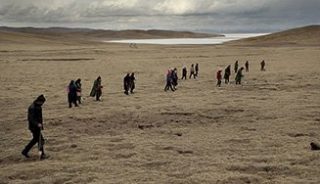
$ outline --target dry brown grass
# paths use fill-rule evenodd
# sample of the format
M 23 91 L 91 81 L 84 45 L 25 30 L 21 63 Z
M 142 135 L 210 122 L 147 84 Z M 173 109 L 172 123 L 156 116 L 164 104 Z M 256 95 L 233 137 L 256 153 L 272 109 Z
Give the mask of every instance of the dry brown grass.
M 1 82 L 0 97 L 0 147 L 0 183 L 158 183 L 236 183 L 320 183 L 320 153 L 311 151 L 308 144 L 312 141 L 319 142 L 320 82 L 319 47 L 265 47 L 253 48 L 229 46 L 156 46 L 138 45 L 138 49 L 131 48 L 127 45 L 111 44 L 64 45 L 60 44 L 12 44 L 0 45 L 0 78 Z M 30 153 L 33 158 L 26 160 L 19 154 L 30 138 L 30 134 L 27 129 L 26 108 L 40 92 L 47 96 L 47 101 L 43 108 L 45 124 L 46 149 L 52 158 L 38 162 L 35 149 Z M 245 74 L 243 86 L 224 85 L 220 88 L 215 87 L 215 73 L 217 68 L 232 64 L 237 58 L 242 64 L 249 59 L 251 67 L 250 72 Z M 196 62 L 200 63 L 200 77 L 196 80 L 179 81 L 179 88 L 175 93 L 163 91 L 165 73 L 168 67 L 181 67 Z M 70 79 L 82 78 L 85 101 L 81 107 L 69 109 L 66 102 L 66 87 Z M 122 79 L 128 71 L 136 71 L 137 81 L 136 95 L 125 96 L 122 91 Z M 96 102 L 88 96 L 93 80 L 100 74 L 104 88 L 102 102 Z M 267 71 L 259 72 L 259 63 L 262 59 L 266 60 Z

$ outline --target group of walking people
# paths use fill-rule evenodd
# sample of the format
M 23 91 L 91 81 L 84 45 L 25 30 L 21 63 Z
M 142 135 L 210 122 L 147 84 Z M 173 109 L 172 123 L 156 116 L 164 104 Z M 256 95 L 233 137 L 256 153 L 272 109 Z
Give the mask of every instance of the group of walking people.
M 164 90 L 164 91 L 168 91 L 170 88 L 172 92 L 173 91 L 177 90 L 178 80 L 179 79 L 178 74 L 177 68 L 172 68 L 174 69 L 169 69 L 166 75 L 166 84 Z M 191 64 L 190 70 L 189 79 L 194 78 L 195 80 L 198 76 L 199 72 L 199 65 L 197 62 L 194 66 L 194 64 Z M 187 80 L 187 73 L 188 75 L 187 67 L 185 66 L 183 66 L 182 71 L 182 76 L 181 80 Z
M 237 60 L 234 65 L 234 72 L 236 75 L 235 74 L 235 79 L 236 85 L 240 85 L 241 83 L 242 78 L 244 77 L 243 72 L 244 68 L 246 72 L 249 72 L 249 61 L 247 60 L 244 65 L 244 67 L 240 67 L 240 70 L 239 68 L 239 64 L 238 60 Z M 231 65 L 229 65 L 225 68 L 224 72 L 224 76 L 223 77 L 225 81 L 225 85 L 226 84 L 230 83 L 231 69 Z M 222 69 L 219 69 L 217 72 L 216 76 L 217 80 L 217 86 L 220 87 L 222 82 Z M 261 71 L 265 71 L 265 61 L 263 60 L 260 64 L 261 68 L 260 69 Z
M 132 95 L 134 93 L 135 85 L 135 74 L 133 73 L 129 74 L 131 73 L 127 73 L 123 80 L 124 88 L 124 94 L 129 95 L 129 91 Z
M 79 78 L 79 79 L 75 80 L 77 81 L 71 80 L 67 89 L 68 93 L 68 98 L 69 108 L 71 108 L 73 104 L 76 107 L 78 107 L 78 104 L 81 104 L 81 79 Z
M 77 81 L 71 80 L 67 88 L 68 95 L 67 96 L 68 98 L 69 108 L 72 108 L 73 104 L 76 108 L 77 107 L 82 103 L 82 87 L 81 80 L 80 78 L 76 80 Z M 103 86 L 101 84 L 101 77 L 99 76 L 94 82 L 90 95 L 92 97 L 96 97 L 96 100 L 99 101 L 102 94 L 102 90 Z
M 44 151 L 45 140 L 43 136 L 41 131 L 44 130 L 42 112 L 42 105 L 45 103 L 46 99 L 43 95 L 39 95 L 28 108 L 28 128 L 32 134 L 32 138 L 22 151 L 21 153 L 25 158 L 30 158 L 29 154 L 28 154 L 31 149 L 34 145 L 38 143 L 38 147 L 40 159 L 41 160 L 48 158 Z M 77 108 L 82 102 L 81 98 L 81 94 L 82 88 L 81 80 L 80 78 L 76 80 L 71 80 L 67 88 L 67 95 L 69 107 L 70 109 L 73 105 Z M 100 76 L 95 80 L 90 96 L 96 96 L 96 99 L 99 100 L 102 93 L 101 77 Z
M 199 65 L 197 62 L 194 66 L 194 64 L 191 64 L 189 78 L 190 80 L 193 77 L 195 80 L 198 76 L 199 72 Z M 187 68 L 185 65 L 182 69 L 182 77 L 181 79 L 187 80 Z
M 164 91 L 168 91 L 170 88 L 172 92 L 173 91 L 177 90 L 178 80 L 177 68 L 173 68 L 175 69 L 169 69 L 166 76 L 166 84 L 164 90 Z
M 40 159 L 48 158 L 44 151 L 44 146 L 45 140 L 41 132 L 43 130 L 42 105 L 45 103 L 46 99 L 43 95 L 39 95 L 28 108 L 28 127 L 32 134 L 32 138 L 30 141 L 21 153 L 27 158 L 29 158 L 28 154 L 31 148 L 37 143 L 39 151 Z M 80 78 L 75 81 L 71 80 L 68 87 L 68 97 L 69 109 L 73 105 L 76 107 L 82 103 L 81 93 L 82 89 L 81 79 Z M 178 77 L 177 68 L 169 69 L 166 78 L 166 85 L 164 90 L 166 91 L 170 89 L 173 91 L 177 90 L 178 81 Z M 123 80 L 124 88 L 124 93 L 127 95 L 134 93 L 135 85 L 135 73 L 130 73 L 132 74 L 127 73 Z M 97 101 L 101 101 L 102 90 L 101 77 L 99 76 L 94 82 L 90 95 L 91 97 L 95 97 Z M 239 63 L 237 60 L 234 65 L 234 73 L 237 73 L 235 78 L 236 84 L 241 84 L 241 79 L 243 76 L 243 71 L 245 67 L 246 72 L 249 72 L 249 61 L 246 61 L 245 66 L 238 69 Z M 199 64 L 192 64 L 190 68 L 190 72 L 189 79 L 193 78 L 196 79 L 199 73 Z M 224 69 L 224 74 L 225 84 L 228 84 L 230 81 L 231 69 L 231 65 L 229 65 Z M 217 71 L 217 86 L 221 87 L 222 79 L 222 70 Z M 187 68 L 183 66 L 182 71 L 182 76 L 181 80 L 187 80 Z M 265 62 L 264 60 L 260 63 L 261 67 L 260 71 L 265 71 Z
M 70 108 L 74 105 L 76 107 L 77 107 L 82 103 L 82 99 L 81 95 L 82 89 L 81 79 L 80 78 L 75 81 L 71 80 L 67 88 L 69 108 Z M 129 91 L 132 95 L 134 93 L 135 85 L 135 74 L 133 73 L 129 74 L 129 72 L 124 78 L 124 93 L 129 96 Z M 102 91 L 102 87 L 103 89 L 101 77 L 102 76 L 98 76 L 96 80 L 94 81 L 90 94 L 91 97 L 95 97 L 97 101 L 101 101 Z

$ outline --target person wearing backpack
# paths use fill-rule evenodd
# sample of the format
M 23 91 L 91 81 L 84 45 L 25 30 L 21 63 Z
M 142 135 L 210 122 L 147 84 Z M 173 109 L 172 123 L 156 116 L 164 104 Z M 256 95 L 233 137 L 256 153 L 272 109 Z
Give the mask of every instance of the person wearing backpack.
M 239 85 L 237 84 L 241 85 L 241 79 L 245 76 L 243 76 L 242 72 L 244 69 L 244 67 L 241 67 L 238 71 L 236 75 L 235 82 L 236 80 L 236 85 Z
M 98 78 L 95 80 L 91 91 L 90 94 L 91 97 L 96 97 L 96 101 L 101 101 L 100 96 L 101 98 L 102 93 L 102 89 L 103 87 L 101 83 L 101 78 L 99 75 Z

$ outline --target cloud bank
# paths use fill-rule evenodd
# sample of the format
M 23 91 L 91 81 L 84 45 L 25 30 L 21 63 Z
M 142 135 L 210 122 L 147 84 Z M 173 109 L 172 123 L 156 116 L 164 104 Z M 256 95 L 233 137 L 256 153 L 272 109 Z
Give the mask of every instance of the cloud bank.
M 110 29 L 162 29 L 203 31 L 230 32 L 255 32 L 272 31 L 311 24 L 320 24 L 320 0 L 254 0 L 49 0 L 0 0 L 0 24 L 10 26 L 28 26 L 45 27 L 54 26 L 77 27 L 84 27 Z

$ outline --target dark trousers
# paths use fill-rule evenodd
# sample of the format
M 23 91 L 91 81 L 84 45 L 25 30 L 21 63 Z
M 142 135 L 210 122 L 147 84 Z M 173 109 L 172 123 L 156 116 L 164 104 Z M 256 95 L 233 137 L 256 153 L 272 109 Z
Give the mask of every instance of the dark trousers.
M 41 133 L 41 130 L 39 129 L 35 129 L 37 130 L 30 130 L 32 134 L 33 138 L 32 139 L 28 144 L 23 151 L 23 152 L 28 153 L 35 144 L 38 143 L 38 147 L 39 151 L 41 151 L 43 155 L 44 153 L 44 139 Z
M 124 93 L 127 95 L 129 95 L 129 91 L 128 93 L 129 89 L 129 84 L 126 84 L 124 87 Z
M 177 78 L 173 79 L 173 80 L 171 84 L 174 89 L 176 89 L 176 87 L 178 84 L 178 79 Z
M 100 101 L 100 98 L 102 94 L 102 91 L 101 90 L 97 90 L 96 95 L 96 100 L 99 101 Z
M 227 77 L 225 77 L 225 84 L 228 84 L 229 82 L 229 76 Z
M 236 81 L 236 85 L 240 84 L 239 85 L 241 84 L 241 79 L 237 80 Z
M 72 106 L 73 103 L 75 105 L 73 106 L 78 106 L 77 101 L 77 95 L 75 94 L 69 93 L 68 96 L 69 107 L 71 108 Z
M 131 84 L 131 88 L 130 92 L 133 93 L 133 91 L 135 88 L 135 83 L 133 83 Z
M 185 74 L 184 73 L 181 80 L 185 79 L 186 80 L 187 79 L 187 75 Z
M 195 73 L 191 72 L 189 78 L 190 80 L 193 75 L 194 80 L 196 77 Z
M 221 79 L 218 79 L 217 84 L 218 87 L 222 86 L 221 85 Z
M 173 87 L 172 88 L 172 83 L 171 82 L 167 82 L 167 83 L 164 90 L 166 91 L 170 89 L 169 88 L 173 91 L 175 91 Z

